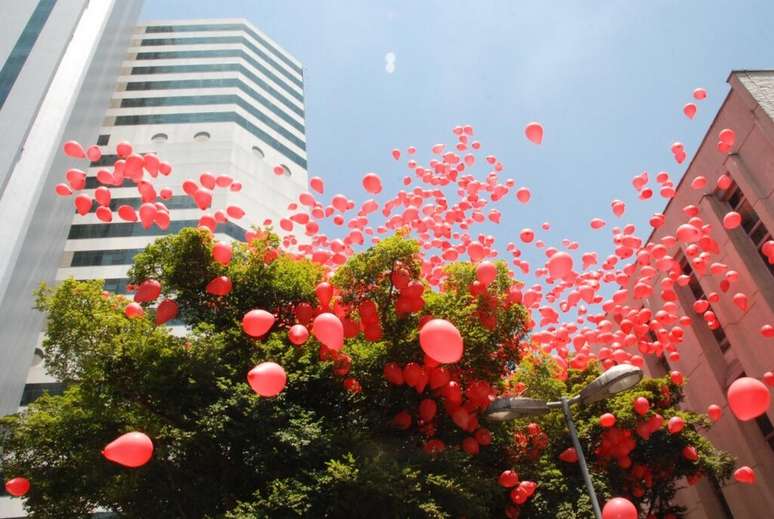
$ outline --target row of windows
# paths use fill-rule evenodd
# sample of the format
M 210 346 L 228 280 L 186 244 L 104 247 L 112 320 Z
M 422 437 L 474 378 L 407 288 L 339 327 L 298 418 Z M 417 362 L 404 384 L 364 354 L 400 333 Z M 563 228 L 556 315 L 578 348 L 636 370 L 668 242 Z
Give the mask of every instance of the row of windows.
M 130 126 L 135 125 L 158 124 L 203 123 L 232 122 L 236 123 L 249 132 L 304 169 L 307 169 L 307 160 L 238 114 L 233 112 L 211 112 L 207 113 L 156 114 L 123 116 L 116 116 L 114 125 L 119 126 Z
M 65 383 L 55 382 L 50 383 L 27 383 L 24 388 L 22 398 L 20 404 L 22 406 L 26 406 L 40 397 L 45 393 L 53 395 L 61 395 L 64 391 L 66 387 Z
M 200 25 L 186 25 L 164 26 L 152 26 L 146 27 L 146 33 L 174 33 L 191 32 L 220 31 L 241 30 L 247 32 L 250 36 L 263 45 L 275 56 L 284 63 L 299 74 L 303 75 L 303 69 L 277 49 L 269 42 L 247 26 L 243 24 L 204 24 Z
M 726 201 L 732 210 L 740 214 L 741 218 L 741 227 L 751 240 L 771 274 L 774 275 L 774 264 L 769 263 L 767 257 L 763 253 L 762 248 L 763 244 L 772 239 L 772 235 L 760 218 L 737 184 L 735 184 L 727 190 L 725 195 L 719 192 L 717 194 L 721 199 Z
M 134 256 L 145 249 L 121 249 L 117 250 L 106 250 L 78 251 L 74 252 L 70 265 L 72 267 L 106 266 L 111 265 L 128 265 L 132 263 Z
M 72 225 L 67 239 L 82 239 L 149 236 L 160 236 L 177 233 L 184 228 L 198 226 L 198 220 L 178 220 L 170 222 L 168 229 L 163 230 L 154 225 L 147 229 L 140 223 L 82 224 Z M 219 225 L 216 232 L 225 234 L 237 240 L 243 240 L 245 230 L 230 221 Z
M 176 209 L 196 209 L 197 207 L 195 202 L 191 197 L 183 195 L 178 195 L 166 200 L 162 201 L 167 208 L 171 210 Z M 109 206 L 112 211 L 116 211 L 119 206 L 124 205 L 128 205 L 136 209 L 138 209 L 143 203 L 141 198 L 137 197 L 131 198 L 117 198 L 111 200 Z M 96 211 L 96 204 L 92 211 L 92 212 Z
M 0 107 L 2 107 L 18 77 L 55 4 L 57 0 L 40 0 L 31 15 L 0 71 Z
M 299 131 L 304 133 L 304 125 L 296 120 L 284 111 L 270 102 L 268 99 L 262 96 L 240 80 L 235 78 L 219 78 L 217 79 L 200 79 L 178 80 L 154 81 L 128 82 L 126 86 L 127 91 L 167 90 L 178 89 L 228 88 L 237 88 L 264 106 L 270 111 Z
M 210 64 L 172 65 L 144 66 L 140 66 L 132 67 L 131 75 L 146 74 L 162 74 L 185 73 L 210 72 L 238 72 L 244 75 L 280 101 L 284 105 L 295 113 L 303 117 L 304 111 L 280 92 L 245 67 L 237 63 L 214 63 Z M 303 102 L 302 96 L 293 90 L 293 97 L 296 97 L 299 101 Z
M 699 300 L 708 300 L 706 295 L 697 278 L 697 277 L 685 256 L 682 256 L 679 261 L 682 271 L 682 273 L 690 277 L 689 288 L 694 297 L 694 301 Z M 731 347 L 730 342 L 722 327 L 717 325 L 714 329 L 710 329 L 722 353 L 724 353 Z M 712 309 L 711 304 L 709 309 Z
M 300 88 L 303 88 L 303 82 L 280 66 L 264 52 L 254 45 L 246 38 L 239 36 L 222 36 L 218 37 L 198 37 L 145 39 L 141 42 L 141 46 L 191 45 L 202 44 L 210 45 L 217 44 L 240 44 L 245 46 L 257 55 L 268 62 L 274 64 L 276 69 L 291 82 Z M 274 81 L 280 84 L 285 85 L 283 81 L 276 79 L 276 75 L 263 71 Z
M 303 150 L 307 149 L 304 140 L 298 137 L 273 120 L 273 119 L 236 95 L 209 95 L 205 96 L 163 97 L 135 98 L 127 98 L 122 100 L 121 104 L 121 108 L 171 106 L 207 105 L 219 104 L 234 104 L 240 107 L 293 143 Z M 303 128 L 299 131 L 303 132 Z

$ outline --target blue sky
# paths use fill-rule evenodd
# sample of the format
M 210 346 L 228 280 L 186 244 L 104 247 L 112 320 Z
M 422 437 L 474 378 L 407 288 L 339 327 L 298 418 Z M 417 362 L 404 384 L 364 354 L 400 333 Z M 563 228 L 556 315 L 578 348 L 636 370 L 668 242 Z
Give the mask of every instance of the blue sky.
M 387 194 L 396 192 L 407 168 L 390 157 L 391 148 L 415 145 L 427 161 L 431 144 L 452 141 L 452 126 L 471 123 L 486 155 L 492 152 L 507 166 L 504 175 L 533 190 L 533 202 L 523 207 L 511 195 L 497 206 L 503 213 L 502 224 L 484 229 L 496 236 L 501 250 L 508 241 L 517 241 L 520 229 L 550 221 L 552 230 L 537 235 L 557 247 L 563 237 L 580 241 L 582 250 L 598 250 L 602 259 L 610 252 L 610 224 L 603 231 L 591 231 L 587 222 L 597 216 L 613 221 L 609 202 L 616 197 L 627 202 L 627 214 L 615 223 L 633 222 L 646 237 L 648 217 L 665 206 L 658 194 L 649 203 L 638 201 L 630 178 L 646 169 L 652 175 L 665 168 L 677 181 L 685 169 L 676 165 L 668 148 L 675 139 L 685 143 L 690 158 L 729 89 L 725 81 L 731 69 L 774 68 L 774 4 L 771 0 L 722 2 L 713 0 L 587 1 L 370 1 L 146 0 L 143 19 L 246 17 L 304 63 L 309 173 L 326 178 L 328 196 L 339 191 L 360 201 L 367 197 L 360 187 L 360 177 L 371 170 L 383 176 Z M 683 116 L 682 108 L 698 85 L 710 92 L 692 121 Z M 543 146 L 532 146 L 523 136 L 524 125 L 533 119 L 543 122 L 546 133 Z M 385 53 L 396 54 L 394 74 L 385 71 Z M 524 257 L 541 266 L 545 257 L 533 248 Z

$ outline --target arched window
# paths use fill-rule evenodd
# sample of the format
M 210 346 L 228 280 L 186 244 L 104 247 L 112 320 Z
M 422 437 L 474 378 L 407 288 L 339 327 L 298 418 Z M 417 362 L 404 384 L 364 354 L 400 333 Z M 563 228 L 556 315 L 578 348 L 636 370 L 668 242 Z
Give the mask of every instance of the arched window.
M 168 135 L 164 133 L 157 133 L 151 137 L 151 141 L 158 144 L 165 143 L 168 139 Z
M 263 159 L 265 156 L 265 154 L 261 148 L 257 146 L 253 146 L 252 149 L 253 154 L 257 156 L 258 158 Z
M 211 136 L 208 132 L 204 131 L 200 132 L 199 132 L 194 135 L 194 140 L 198 142 L 204 142 L 209 140 Z

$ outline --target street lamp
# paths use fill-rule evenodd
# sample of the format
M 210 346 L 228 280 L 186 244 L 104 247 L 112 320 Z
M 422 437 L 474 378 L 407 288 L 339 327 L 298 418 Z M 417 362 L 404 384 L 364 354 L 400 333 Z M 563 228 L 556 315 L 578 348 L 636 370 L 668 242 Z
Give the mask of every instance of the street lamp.
M 634 366 L 623 364 L 614 366 L 607 370 L 582 390 L 579 394 L 569 398 L 564 396 L 558 401 L 548 402 L 538 399 L 519 397 L 502 397 L 494 400 L 488 408 L 484 415 L 487 420 L 494 421 L 507 421 L 522 417 L 543 415 L 556 408 L 562 408 L 575 450 L 578 455 L 579 465 L 583 476 L 596 518 L 601 519 L 601 512 L 582 448 L 579 441 L 577 430 L 571 415 L 570 405 L 577 403 L 583 405 L 603 400 L 615 394 L 629 389 L 639 383 L 643 376 L 642 370 Z

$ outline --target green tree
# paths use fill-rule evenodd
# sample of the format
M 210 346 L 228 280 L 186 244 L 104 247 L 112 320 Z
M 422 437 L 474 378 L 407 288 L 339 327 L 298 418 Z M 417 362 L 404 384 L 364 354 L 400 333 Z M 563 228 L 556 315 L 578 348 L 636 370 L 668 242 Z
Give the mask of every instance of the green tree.
M 39 292 L 39 308 L 49 315 L 44 351 L 47 370 L 68 385 L 62 396 L 44 395 L 22 412 L 2 419 L 2 473 L 25 476 L 33 483 L 25 504 L 34 517 L 86 517 L 96 508 L 112 509 L 119 517 L 227 517 L 491 517 L 498 516 L 586 518 L 592 516 L 576 465 L 558 458 L 571 443 L 558 413 L 534 422 L 479 423 L 479 417 L 495 394 L 516 393 L 547 399 L 576 390 L 600 372 L 596 364 L 561 379 L 553 362 L 528 345 L 528 314 L 514 296 L 514 285 L 503 263 L 489 289 L 474 286 L 475 267 L 465 263 L 450 264 L 442 291 L 433 291 L 423 282 L 417 243 L 396 235 L 353 257 L 330 280 L 337 291 L 330 310 L 343 320 L 348 339 L 342 352 L 329 351 L 312 337 L 299 348 L 288 340 L 288 327 L 321 311 L 315 289 L 325 274 L 319 266 L 279 250 L 277 237 L 265 232 L 250 244 L 235 243 L 232 261 L 225 267 L 212 259 L 213 240 L 206 231 L 187 229 L 157 241 L 136 257 L 129 276 L 135 285 L 151 278 L 162 283 L 162 297 L 176 300 L 185 335 L 155 324 L 153 307 L 146 304 L 143 318 L 125 317 L 126 297 L 104 293 L 100 281 L 67 281 Z M 677 409 L 681 389 L 666 380 L 646 380 L 633 390 L 578 412 L 578 424 L 601 497 L 625 496 L 657 517 L 676 511 L 669 503 L 680 477 L 728 477 L 731 461 L 697 433 L 709 424 L 700 416 Z M 440 367 L 422 355 L 417 332 L 428 316 L 452 321 L 464 337 L 465 353 L 458 365 Z M 155 442 L 154 458 L 144 467 L 130 470 L 103 459 L 101 448 L 125 431 L 145 431 Z M 275 398 L 258 398 L 246 382 L 247 371 L 264 360 L 282 364 L 288 376 L 287 388 Z M 618 419 L 617 434 L 634 439 L 628 462 L 605 453 L 611 432 L 600 428 L 598 415 L 612 411 Z M 241 317 L 252 308 L 271 311 L 277 319 L 269 333 L 257 341 L 242 332 Z M 658 411 L 665 419 L 678 414 L 687 421 L 684 432 L 672 436 L 662 426 L 646 440 L 632 431 Z M 510 491 L 497 483 L 504 469 L 515 469 L 522 479 L 536 482 L 536 490 L 524 503 L 512 505 Z M 223 298 L 208 294 L 204 287 L 216 276 L 228 276 L 234 288 Z M 632 403 L 637 396 L 647 397 L 653 408 L 644 418 L 634 413 Z M 385 366 L 411 381 L 400 385 L 386 381 Z M 680 456 L 689 444 L 699 453 L 696 462 Z M 423 413 L 435 405 L 434 417 Z

